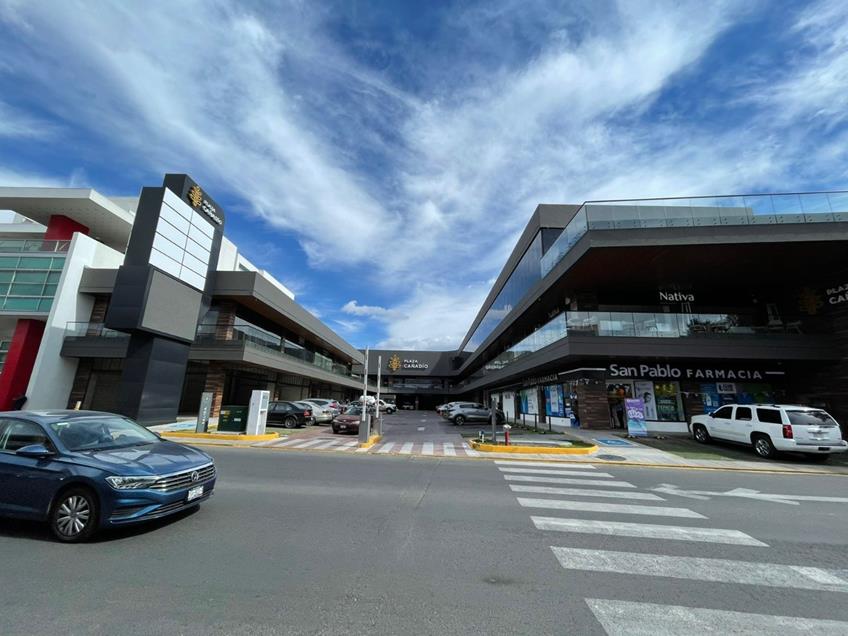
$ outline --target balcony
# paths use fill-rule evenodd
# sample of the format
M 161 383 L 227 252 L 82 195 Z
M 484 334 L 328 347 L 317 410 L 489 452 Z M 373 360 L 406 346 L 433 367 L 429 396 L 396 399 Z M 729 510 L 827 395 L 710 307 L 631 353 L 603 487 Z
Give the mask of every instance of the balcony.
M 588 231 L 654 228 L 797 224 L 807 224 L 848 221 L 848 192 L 825 192 L 817 193 L 732 196 L 606 201 L 591 201 L 583 204 L 541 260 L 541 276 L 547 275 Z
M 0 239 L 0 254 L 29 253 L 66 253 L 70 245 L 70 240 L 51 240 L 29 239 Z
M 232 325 L 204 324 L 199 325 L 192 350 L 211 347 L 217 349 L 239 351 L 247 347 L 285 359 L 309 364 L 321 370 L 350 379 L 359 378 L 347 366 L 333 361 L 329 357 L 316 353 L 269 332 L 248 324 L 237 323 Z M 129 339 L 129 334 L 107 328 L 102 323 L 68 322 L 65 329 L 63 354 L 72 357 L 87 357 L 92 355 L 106 357 L 124 357 Z

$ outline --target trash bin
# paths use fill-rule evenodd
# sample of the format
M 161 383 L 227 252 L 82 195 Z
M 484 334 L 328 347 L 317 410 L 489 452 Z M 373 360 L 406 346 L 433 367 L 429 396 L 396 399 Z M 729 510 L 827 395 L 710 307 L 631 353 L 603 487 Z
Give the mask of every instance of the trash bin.
M 248 411 L 248 406 L 222 406 L 220 412 L 218 426 L 218 432 L 237 432 L 242 433 L 246 431 Z

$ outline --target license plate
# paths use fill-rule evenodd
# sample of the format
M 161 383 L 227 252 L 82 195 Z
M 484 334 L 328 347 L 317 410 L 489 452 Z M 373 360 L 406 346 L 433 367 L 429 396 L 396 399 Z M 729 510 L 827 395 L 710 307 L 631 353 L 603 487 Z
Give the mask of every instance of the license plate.
M 339 429 L 347 429 L 347 426 L 345 425 L 340 425 Z
M 198 487 L 191 488 L 188 492 L 187 501 L 191 501 L 202 496 L 204 492 L 204 486 L 196 486 Z

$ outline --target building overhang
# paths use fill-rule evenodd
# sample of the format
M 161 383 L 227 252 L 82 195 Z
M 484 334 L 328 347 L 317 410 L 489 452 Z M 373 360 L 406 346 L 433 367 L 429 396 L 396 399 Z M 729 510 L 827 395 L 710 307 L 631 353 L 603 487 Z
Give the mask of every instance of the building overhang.
M 0 187 L 0 209 L 12 210 L 36 222 L 46 226 L 53 215 L 64 215 L 89 228 L 89 236 L 123 252 L 128 242 L 134 219 L 133 198 L 123 198 L 117 199 L 121 205 L 94 190 L 88 189 L 58 188 L 30 188 Z

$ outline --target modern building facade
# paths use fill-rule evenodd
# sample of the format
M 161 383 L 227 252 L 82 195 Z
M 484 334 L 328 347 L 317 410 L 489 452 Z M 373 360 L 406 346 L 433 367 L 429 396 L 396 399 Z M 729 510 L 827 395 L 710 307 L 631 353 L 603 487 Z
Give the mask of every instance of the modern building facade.
M 848 192 L 585 202 L 581 205 L 539 205 L 457 351 L 438 354 L 445 363 L 395 371 L 387 365 L 394 357 L 403 361 L 428 359 L 425 352 L 382 351 L 384 388 L 404 400 L 439 390 L 438 399 L 498 400 L 509 418 L 557 428 L 572 426 L 595 428 L 625 427 L 624 399 L 642 398 L 650 431 L 686 431 L 689 418 L 729 402 L 796 402 L 825 407 L 845 424 L 848 419 Z
M 203 391 L 213 392 L 213 417 L 223 405 L 246 405 L 252 389 L 270 390 L 274 399 L 298 399 L 310 396 L 351 397 L 362 391 L 362 379 L 352 369 L 364 361 L 361 353 L 296 302 L 293 294 L 270 274 L 252 265 L 225 236 L 226 214 L 211 197 L 186 175 L 167 175 L 161 186 L 143 188 L 140 197 L 109 198 L 89 189 L 0 188 L 0 210 L 9 210 L 0 229 L 0 411 L 25 403 L 31 409 L 79 407 L 125 413 L 146 424 L 174 421 L 179 414 L 196 415 Z

